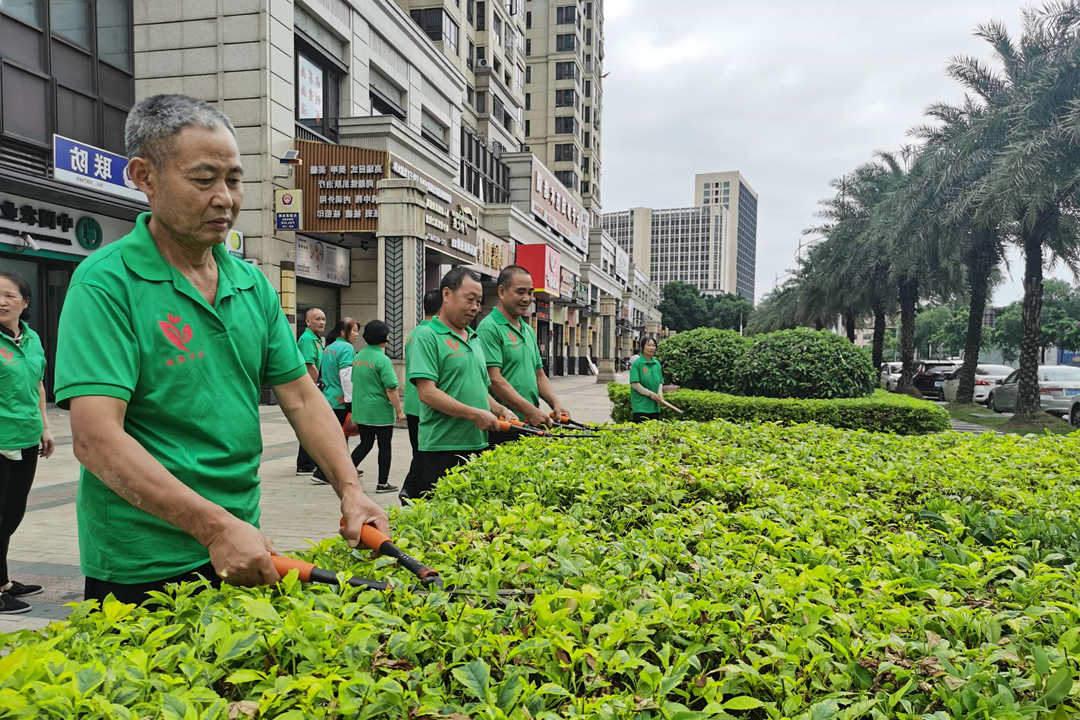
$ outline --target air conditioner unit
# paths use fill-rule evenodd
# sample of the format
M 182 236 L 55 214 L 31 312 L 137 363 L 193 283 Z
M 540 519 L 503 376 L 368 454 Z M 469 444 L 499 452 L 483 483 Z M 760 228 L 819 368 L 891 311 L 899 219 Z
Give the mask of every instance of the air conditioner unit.
M 488 67 L 488 62 L 486 58 L 480 58 L 477 62 L 479 67 L 484 68 Z

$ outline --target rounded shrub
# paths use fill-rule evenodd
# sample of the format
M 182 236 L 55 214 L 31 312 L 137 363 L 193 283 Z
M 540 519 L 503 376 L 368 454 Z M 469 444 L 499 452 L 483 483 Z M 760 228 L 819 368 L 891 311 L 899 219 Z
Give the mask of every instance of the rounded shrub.
M 679 333 L 662 341 L 657 348 L 657 359 L 661 362 L 667 382 L 689 388 L 734 393 L 737 389 L 735 367 L 741 356 L 749 345 L 749 341 L 734 331 L 711 328 L 699 328 Z
M 747 395 L 783 398 L 850 398 L 868 396 L 876 387 L 875 373 L 868 355 L 844 338 L 830 332 L 801 328 L 770 333 L 757 337 L 742 355 L 736 369 L 739 393 Z

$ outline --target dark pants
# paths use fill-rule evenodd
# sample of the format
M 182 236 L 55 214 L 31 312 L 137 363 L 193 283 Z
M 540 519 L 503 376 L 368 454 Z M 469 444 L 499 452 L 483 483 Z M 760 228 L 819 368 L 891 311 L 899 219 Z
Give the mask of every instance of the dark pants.
M 87 600 L 95 599 L 101 601 L 111 593 L 117 600 L 127 603 L 142 604 L 147 600 L 149 592 L 163 590 L 167 584 L 193 581 L 201 577 L 209 580 L 214 587 L 220 587 L 221 581 L 210 563 L 206 564 L 187 573 L 162 580 L 136 584 L 124 584 L 100 580 L 89 577 L 85 578 L 84 595 Z
M 412 456 L 409 469 L 403 483 L 403 489 L 415 485 L 419 469 L 419 455 L 418 434 L 420 418 L 416 415 L 406 415 L 409 439 L 412 452 Z
M 506 432 L 498 431 L 488 431 L 489 449 L 493 449 L 499 445 L 520 439 L 521 434 L 513 431 Z
M 418 455 L 419 465 L 417 474 L 412 484 L 405 485 L 400 493 L 403 500 L 423 497 L 433 492 L 439 479 L 450 470 L 469 461 L 470 455 L 476 451 L 446 452 L 428 452 L 420 451 Z
M 382 486 L 387 485 L 391 466 L 392 452 L 391 443 L 394 426 L 378 426 L 358 425 L 361 443 L 352 451 L 352 459 L 354 466 L 360 465 L 377 441 L 378 445 L 378 485 Z
M 659 412 L 655 413 L 632 413 L 632 422 L 639 423 L 651 420 L 659 420 L 661 416 Z
M 343 424 L 347 415 L 350 410 L 342 408 L 344 409 L 334 409 L 333 411 L 339 422 L 339 424 Z M 315 477 L 322 480 L 326 479 L 326 476 L 322 469 L 316 466 L 314 473 Z M 348 448 L 348 438 L 344 437 L 345 441 L 346 448 Z M 344 436 L 344 430 L 342 435 Z
M 316 466 L 314 461 L 307 452 L 302 445 L 299 446 L 296 462 L 297 472 L 310 472 L 316 469 Z
M 39 446 L 22 449 L 21 461 L 14 461 L 0 455 L 0 585 L 5 584 L 10 580 L 7 561 L 10 539 L 20 524 L 25 514 L 28 495 L 35 475 L 39 454 Z

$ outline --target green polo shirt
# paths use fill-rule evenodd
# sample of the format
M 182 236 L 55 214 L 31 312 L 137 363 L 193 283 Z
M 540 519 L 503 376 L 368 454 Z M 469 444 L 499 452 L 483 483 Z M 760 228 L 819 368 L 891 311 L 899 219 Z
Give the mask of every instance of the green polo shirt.
M 410 364 L 407 381 L 413 383 L 419 379 L 432 380 L 438 388 L 463 404 L 483 410 L 489 409 L 488 390 L 490 382 L 481 345 L 474 330 L 467 329 L 467 340 L 463 338 L 436 317 L 427 326 L 416 328 L 411 339 L 414 357 Z M 488 444 L 487 433 L 468 420 L 446 415 L 421 402 L 419 432 L 419 450 L 424 451 L 473 451 L 485 449 Z
M 660 362 L 654 358 L 650 360 L 642 355 L 635 360 L 630 369 L 629 380 L 630 384 L 639 383 L 644 387 L 654 392 L 658 392 L 663 384 L 662 368 Z M 631 389 L 631 409 L 633 413 L 660 413 L 660 404 L 651 399 Z
M 40 405 L 40 385 L 43 379 L 46 361 L 45 354 L 39 337 L 25 322 L 20 321 L 21 338 L 19 344 L 4 333 L 0 333 L 0 450 L 20 450 L 36 446 L 40 443 L 43 427 Z
M 387 395 L 387 391 L 398 387 L 398 380 L 391 361 L 381 347 L 368 345 L 356 353 L 353 361 L 352 378 L 353 388 L 352 403 L 352 421 L 358 425 L 377 426 L 392 426 L 396 420 L 394 409 Z
M 404 414 L 418 417 L 420 413 L 420 402 L 415 385 L 406 379 L 404 391 Z M 414 330 L 405 346 L 405 375 L 407 379 L 409 370 L 411 366 L 410 361 L 412 354 L 412 340 L 415 335 L 416 330 L 429 324 L 430 320 L 425 320 L 420 322 Z
M 333 409 L 339 410 L 345 408 L 345 400 L 340 378 L 340 371 L 351 366 L 355 355 L 355 350 L 351 343 L 342 338 L 338 338 L 323 350 L 320 363 L 320 375 L 324 385 L 323 394 Z
M 482 345 L 487 367 L 499 368 L 504 378 L 521 396 L 535 406 L 539 407 L 540 399 L 537 380 L 537 371 L 544 367 L 534 329 L 523 319 L 519 319 L 519 327 L 515 328 L 497 306 L 478 324 L 477 333 Z M 518 413 L 519 419 L 525 419 L 522 414 Z
M 324 340 L 309 328 L 307 327 L 296 342 L 306 365 L 314 365 L 318 370 L 321 366 L 321 357 L 324 350 Z
M 220 243 L 212 249 L 219 273 L 216 301 L 211 307 L 189 281 L 161 257 L 148 229 L 149 213 L 140 215 L 132 232 L 90 256 L 74 271 L 60 320 L 55 379 L 56 400 L 63 408 L 79 396 L 108 396 L 127 402 L 124 430 L 181 482 L 246 522 L 258 525 L 260 492 L 258 472 L 262 447 L 259 411 L 260 387 L 281 385 L 303 377 L 306 369 L 274 289 L 256 268 L 229 255 Z M 129 503 L 83 467 L 76 500 L 82 572 L 88 577 L 127 584 L 155 581 L 187 572 L 209 561 L 207 550 L 189 535 Z

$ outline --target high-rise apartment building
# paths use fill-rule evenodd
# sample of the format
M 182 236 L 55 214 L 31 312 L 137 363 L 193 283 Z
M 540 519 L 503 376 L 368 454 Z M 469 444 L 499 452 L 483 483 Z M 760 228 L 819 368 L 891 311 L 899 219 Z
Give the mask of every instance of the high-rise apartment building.
M 651 281 L 658 290 L 671 282 L 683 282 L 693 285 L 706 294 L 733 293 L 753 301 L 756 258 L 757 195 L 738 172 L 696 175 L 695 206 L 686 208 L 660 209 L 639 208 L 601 215 L 601 225 L 619 245 L 631 253 L 640 266 L 649 268 Z
M 756 256 L 757 212 L 757 194 L 738 171 L 700 174 L 695 175 L 695 205 L 703 207 L 722 207 L 728 233 L 731 237 L 728 243 L 735 251 L 734 262 L 725 265 L 723 283 L 725 287 L 733 287 L 738 294 L 752 300 L 754 296 Z
M 563 185 L 591 212 L 598 214 L 600 210 L 601 129 L 604 40 L 603 0 L 526 0 L 525 5 L 525 125 L 526 143 L 530 151 L 552 170 Z

